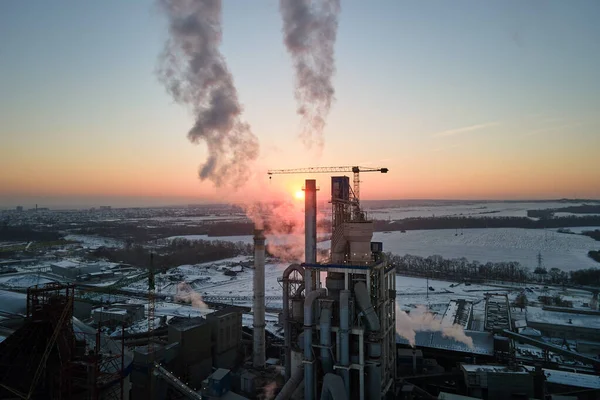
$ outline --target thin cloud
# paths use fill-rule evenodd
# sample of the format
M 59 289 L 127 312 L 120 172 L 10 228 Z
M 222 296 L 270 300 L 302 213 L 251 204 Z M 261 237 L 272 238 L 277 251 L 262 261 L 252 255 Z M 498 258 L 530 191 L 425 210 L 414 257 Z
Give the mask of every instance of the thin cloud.
M 538 135 L 544 133 L 552 132 L 565 129 L 571 129 L 579 127 L 583 124 L 581 123 L 573 123 L 569 124 L 565 124 L 546 128 L 538 129 L 527 133 L 523 136 L 531 136 Z
M 472 131 L 479 130 L 495 126 L 499 124 L 498 122 L 491 122 L 487 123 L 479 124 L 448 130 L 435 133 L 431 136 L 436 137 L 443 137 L 454 136 L 454 135 Z

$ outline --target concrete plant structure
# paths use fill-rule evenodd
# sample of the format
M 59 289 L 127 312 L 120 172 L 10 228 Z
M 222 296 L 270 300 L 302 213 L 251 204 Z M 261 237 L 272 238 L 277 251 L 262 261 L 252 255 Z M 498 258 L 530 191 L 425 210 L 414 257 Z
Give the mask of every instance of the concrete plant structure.
M 289 399 L 303 385 L 305 399 L 325 398 L 342 399 L 379 399 L 394 391 L 396 362 L 395 323 L 395 269 L 387 265 L 380 242 L 371 242 L 374 227 L 363 211 L 351 187 L 349 177 L 332 177 L 332 235 L 330 260 L 318 264 L 316 257 L 316 181 L 305 180 L 305 264 L 291 264 L 283 274 L 283 312 L 285 351 L 285 377 L 287 382 L 276 399 Z M 325 277 L 324 286 L 320 280 Z

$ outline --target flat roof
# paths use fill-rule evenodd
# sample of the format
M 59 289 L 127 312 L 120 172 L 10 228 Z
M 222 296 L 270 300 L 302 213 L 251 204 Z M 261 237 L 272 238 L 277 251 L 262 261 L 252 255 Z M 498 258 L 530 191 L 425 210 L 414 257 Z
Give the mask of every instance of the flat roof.
M 55 262 L 51 264 L 51 266 L 68 269 L 73 268 L 81 267 L 81 264 L 73 262 L 73 261 L 66 260 L 62 260 L 62 261 Z
M 548 369 L 544 368 L 543 371 L 547 381 L 549 383 L 582 388 L 595 389 L 600 389 L 600 376 L 573 372 Z M 525 368 L 530 371 L 534 370 L 534 367 L 526 366 Z
M 600 319 L 597 315 L 593 315 L 572 313 L 566 313 L 557 311 L 543 310 L 542 308 L 529 306 L 527 310 L 527 317 L 528 323 L 543 323 L 563 326 L 585 328 L 596 329 L 600 329 Z
M 230 373 L 230 371 L 229 369 L 219 368 L 208 378 L 211 379 L 216 380 L 220 380 L 224 378 L 226 375 Z
M 462 369 L 467 372 L 475 372 L 480 371 L 495 372 L 518 373 L 522 374 L 528 371 L 510 371 L 506 365 L 488 365 L 466 364 L 460 364 Z
M 444 337 L 442 332 L 418 331 L 415 337 L 415 343 L 417 347 L 433 348 L 452 351 L 462 352 L 471 354 L 490 355 L 494 355 L 493 342 L 493 336 L 490 332 L 469 331 L 465 331 L 465 335 L 469 337 L 473 340 L 473 349 L 466 344 L 458 341 L 450 337 Z M 408 340 L 396 334 L 396 343 L 401 344 L 409 345 Z

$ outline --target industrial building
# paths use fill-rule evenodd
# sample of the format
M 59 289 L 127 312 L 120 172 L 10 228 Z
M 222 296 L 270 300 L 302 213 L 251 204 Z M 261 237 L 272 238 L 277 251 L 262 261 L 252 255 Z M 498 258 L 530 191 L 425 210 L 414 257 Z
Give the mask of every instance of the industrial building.
M 300 398 L 313 399 L 328 396 L 335 398 L 378 399 L 394 393 L 396 370 L 395 298 L 395 269 L 388 266 L 384 257 L 382 243 L 372 242 L 373 224 L 360 208 L 357 169 L 353 189 L 347 176 L 331 177 L 332 231 L 330 260 L 317 264 L 316 253 L 316 180 L 305 180 L 305 263 L 290 265 L 283 274 L 283 314 L 285 342 L 285 377 L 287 382 L 278 395 L 278 399 Z
M 100 307 L 92 310 L 91 314 L 94 321 L 97 324 L 108 326 L 129 326 L 133 323 L 141 320 L 145 318 L 144 305 L 142 304 L 111 304 L 113 305 Z
M 0 344 L 0 398 L 5 399 L 32 398 L 62 398 L 66 399 L 77 398 L 129 398 L 126 389 L 132 358 L 130 352 L 123 347 L 123 341 L 119 344 L 73 317 L 74 286 L 50 283 L 41 287 L 29 288 L 27 292 L 27 308 L 24 324 Z
M 100 273 L 102 267 L 99 265 L 87 265 L 67 260 L 63 260 L 61 261 L 55 262 L 50 265 L 52 273 L 63 277 L 71 279 L 75 279 L 79 276 L 85 274 Z
M 436 330 L 417 326 L 410 342 L 396 333 L 396 271 L 387 263 L 383 243 L 373 241 L 374 224 L 360 206 L 358 172 L 388 172 L 385 168 L 342 167 L 269 172 L 274 173 L 318 172 L 353 172 L 355 177 L 337 176 L 331 177 L 331 247 L 328 257 L 317 261 L 317 183 L 311 179 L 305 181 L 305 260 L 288 266 L 278 279 L 282 287 L 280 323 L 274 326 L 276 307 L 265 308 L 265 271 L 267 239 L 263 230 L 255 228 L 252 309 L 208 302 L 212 310 L 201 310 L 193 317 L 177 303 L 157 308 L 156 299 L 166 299 L 155 287 L 152 259 L 147 273 L 139 276 L 148 280 L 147 299 L 121 299 L 109 306 L 87 299 L 97 307 L 91 312 L 90 327 L 72 316 L 75 291 L 72 285 L 49 284 L 27 290 L 24 324 L 0 344 L 0 399 L 28 398 L 99 399 L 111 398 L 164 400 L 171 399 L 329 399 L 333 400 L 366 399 L 559 399 L 600 399 L 600 368 L 597 315 L 574 310 L 530 308 L 527 314 L 512 310 L 507 293 L 486 293 L 477 301 L 458 299 L 436 304 Z M 72 262 L 59 262 L 52 266 L 53 273 L 75 279 L 120 269 L 102 267 L 95 272 Z M 114 337 L 103 335 L 103 329 L 137 324 L 136 331 L 115 330 Z M 459 329 L 463 342 L 447 333 Z M 563 339 L 564 345 L 549 340 L 547 336 Z M 482 303 L 474 319 L 475 305 Z M 7 310 L 11 317 L 20 310 Z M 251 310 L 252 326 L 247 315 Z

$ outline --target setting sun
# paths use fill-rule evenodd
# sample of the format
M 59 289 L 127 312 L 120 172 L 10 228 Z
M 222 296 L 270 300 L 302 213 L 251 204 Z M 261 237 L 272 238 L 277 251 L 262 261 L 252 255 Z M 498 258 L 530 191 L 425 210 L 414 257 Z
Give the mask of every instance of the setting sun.
M 304 192 L 305 191 L 299 190 L 295 192 L 295 198 L 299 200 L 304 198 Z

